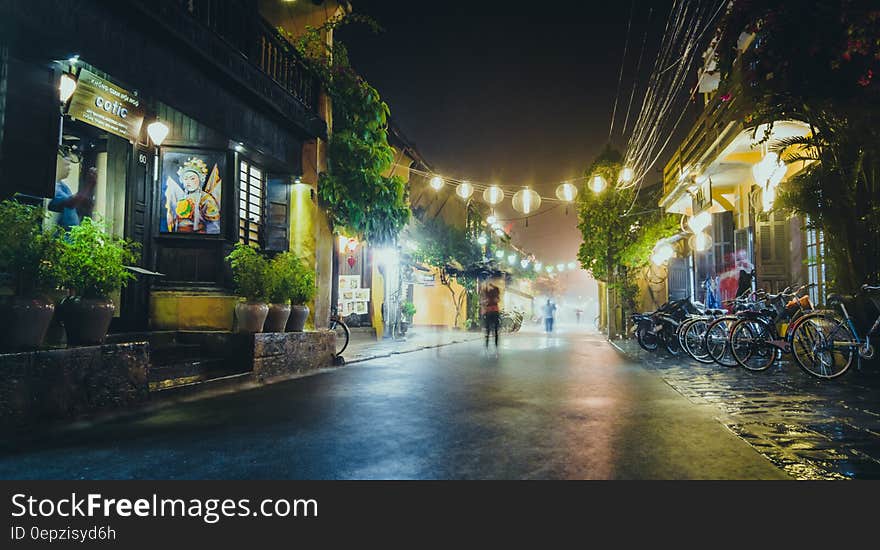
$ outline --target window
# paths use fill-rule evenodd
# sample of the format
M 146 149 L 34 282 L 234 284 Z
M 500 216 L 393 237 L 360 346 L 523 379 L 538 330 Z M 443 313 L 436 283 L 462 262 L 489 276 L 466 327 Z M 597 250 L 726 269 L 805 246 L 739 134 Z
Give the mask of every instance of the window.
M 240 192 L 239 197 L 239 238 L 240 242 L 251 246 L 258 247 L 262 236 L 265 181 L 265 174 L 263 170 L 246 160 L 240 160 L 239 167 Z
M 817 285 L 809 290 L 809 294 L 810 298 L 813 303 L 820 304 L 825 302 L 825 290 L 824 237 L 823 231 L 810 227 L 810 218 L 806 217 L 807 257 L 808 283 Z

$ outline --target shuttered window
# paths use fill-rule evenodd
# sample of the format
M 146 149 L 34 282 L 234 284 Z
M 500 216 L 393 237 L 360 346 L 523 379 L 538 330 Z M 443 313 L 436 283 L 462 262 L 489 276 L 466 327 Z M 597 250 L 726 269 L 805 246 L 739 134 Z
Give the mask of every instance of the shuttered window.
M 259 248 L 264 224 L 265 178 L 265 171 L 244 159 L 239 162 L 239 180 L 240 184 L 239 203 L 239 242 Z
M 806 217 L 807 259 L 808 282 L 817 285 L 809 290 L 810 299 L 816 304 L 824 303 L 825 299 L 825 269 L 824 258 L 825 254 L 824 245 L 824 234 L 822 230 L 810 228 L 810 218 Z

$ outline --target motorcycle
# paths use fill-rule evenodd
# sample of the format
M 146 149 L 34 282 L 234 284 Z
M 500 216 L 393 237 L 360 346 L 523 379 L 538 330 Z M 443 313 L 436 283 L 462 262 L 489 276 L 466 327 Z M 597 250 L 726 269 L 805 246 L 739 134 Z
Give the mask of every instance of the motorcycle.
M 647 351 L 654 352 L 662 345 L 670 355 L 677 356 L 683 351 L 678 336 L 678 329 L 681 324 L 689 315 L 702 313 L 702 309 L 688 297 L 679 300 L 671 301 L 664 304 L 654 312 L 632 314 L 630 318 L 636 338 L 640 346 Z

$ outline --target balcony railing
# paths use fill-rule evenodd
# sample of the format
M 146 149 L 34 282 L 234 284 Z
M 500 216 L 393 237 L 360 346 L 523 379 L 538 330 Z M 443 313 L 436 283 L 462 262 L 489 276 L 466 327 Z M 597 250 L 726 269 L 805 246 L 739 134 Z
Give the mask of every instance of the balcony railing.
M 664 184 L 664 196 L 677 186 L 682 170 L 691 169 L 706 155 L 710 148 L 718 152 L 725 148 L 738 132 L 722 135 L 731 123 L 744 127 L 743 117 L 746 112 L 746 102 L 738 85 L 734 85 L 727 96 L 717 92 L 713 96 L 687 135 L 664 168 L 663 180 Z
M 255 1 L 243 0 L 173 0 L 186 13 L 212 31 L 240 53 L 276 83 L 297 99 L 310 111 L 314 112 L 317 106 L 318 82 L 305 66 L 297 52 L 283 36 L 259 15 Z

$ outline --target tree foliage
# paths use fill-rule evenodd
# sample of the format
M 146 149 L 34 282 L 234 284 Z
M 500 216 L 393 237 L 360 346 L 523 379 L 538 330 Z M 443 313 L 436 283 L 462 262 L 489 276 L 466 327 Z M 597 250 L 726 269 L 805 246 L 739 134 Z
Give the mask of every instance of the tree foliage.
M 811 127 L 810 136 L 768 144 L 778 150 L 788 162 L 816 161 L 781 187 L 776 207 L 809 217 L 814 226 L 824 231 L 829 264 L 833 275 L 832 286 L 847 293 L 856 290 L 864 281 L 880 281 L 880 106 L 880 8 L 871 0 L 832 0 L 812 4 L 807 10 L 798 2 L 779 0 L 738 0 L 724 19 L 717 49 L 723 79 L 721 93 L 741 93 L 754 110 L 746 118 L 752 127 L 768 124 L 783 120 L 800 120 Z M 737 59 L 735 46 L 742 32 L 755 33 L 753 44 Z
M 377 28 L 372 20 L 361 16 L 347 15 L 334 18 L 319 27 L 309 27 L 301 37 L 286 35 L 316 75 L 332 100 L 332 129 L 328 142 L 328 167 L 319 177 L 318 194 L 335 228 L 375 245 L 393 243 L 410 218 L 407 187 L 400 177 L 386 175 L 392 167 L 394 155 L 387 138 L 387 129 L 389 110 L 377 91 L 351 68 L 344 44 L 335 39 L 331 48 L 326 45 L 325 35 L 343 25 L 355 21 Z
M 592 164 L 586 172 L 587 178 L 599 174 L 610 184 L 600 194 L 587 190 L 578 195 L 579 228 L 583 236 L 583 241 L 579 248 L 578 258 L 583 268 L 588 271 L 598 280 L 607 282 L 611 279 L 615 268 L 620 265 L 620 255 L 627 246 L 633 242 L 633 235 L 630 229 L 636 218 L 625 216 L 633 205 L 635 197 L 635 190 L 615 190 L 614 185 L 622 168 L 622 158 L 620 153 L 609 148 L 604 151 Z

